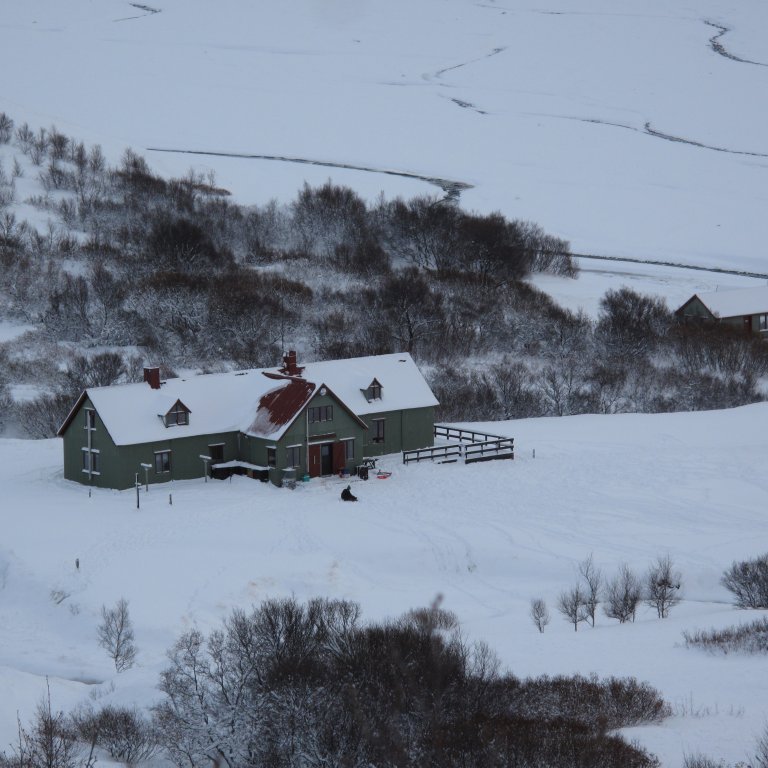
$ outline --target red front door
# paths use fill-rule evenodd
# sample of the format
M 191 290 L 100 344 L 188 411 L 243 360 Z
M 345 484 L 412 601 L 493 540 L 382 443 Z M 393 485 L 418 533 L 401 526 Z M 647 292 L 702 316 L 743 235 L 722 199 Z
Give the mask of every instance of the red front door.
M 346 443 L 340 441 L 333 444 L 333 473 L 338 474 L 346 465 Z
M 321 460 L 321 445 L 319 444 L 309 446 L 309 473 L 310 477 L 319 477 L 321 474 L 322 465 Z

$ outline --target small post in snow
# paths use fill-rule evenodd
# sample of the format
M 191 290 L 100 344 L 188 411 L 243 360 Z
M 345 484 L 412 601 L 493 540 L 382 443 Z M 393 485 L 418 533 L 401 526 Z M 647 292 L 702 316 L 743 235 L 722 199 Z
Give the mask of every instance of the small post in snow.
M 139 476 L 138 471 L 135 475 L 136 497 L 136 508 L 140 510 L 140 489 Z
M 535 447 L 532 451 L 532 458 L 535 459 Z
M 208 470 L 208 466 L 212 459 L 210 456 L 200 454 L 199 458 L 203 461 L 204 467 L 204 480 L 207 484 Z
M 75 561 L 75 566 L 77 571 L 79 571 L 80 565 L 80 563 L 79 558 L 76 558 Z
M 141 463 L 140 466 L 144 469 L 145 475 L 145 489 L 147 493 L 148 491 L 148 473 L 149 471 L 152 467 L 152 465 L 147 463 Z
M 172 493 L 169 493 L 169 505 L 173 506 L 171 505 L 173 504 L 172 497 Z

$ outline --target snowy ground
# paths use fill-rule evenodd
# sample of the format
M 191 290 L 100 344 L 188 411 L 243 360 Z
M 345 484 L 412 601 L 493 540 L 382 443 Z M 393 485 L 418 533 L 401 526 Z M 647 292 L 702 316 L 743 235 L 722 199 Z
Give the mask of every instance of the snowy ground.
M 191 165 L 217 171 L 219 181 L 243 203 L 290 199 L 305 179 L 317 184 L 331 177 L 372 198 L 383 188 L 389 196 L 441 190 L 425 182 L 375 172 L 396 171 L 471 184 L 463 196 L 466 207 L 539 222 L 546 230 L 570 240 L 576 252 L 628 255 L 765 271 L 767 150 L 765 93 L 768 82 L 768 5 L 760 0 L 697 0 L 673 7 L 663 0 L 585 0 L 575 5 L 536 0 L 522 7 L 502 0 L 392 0 L 386 3 L 357 0 L 210 3 L 203 0 L 159 0 L 151 6 L 122 0 L 5 0 L 0 28 L 0 67 L 5 73 L 0 109 L 36 128 L 51 124 L 90 143 L 101 143 L 113 162 L 127 145 L 148 154 L 158 172 L 181 174 Z M 357 171 L 227 154 L 308 160 L 371 169 Z
M 165 651 L 179 633 L 193 625 L 209 631 L 235 606 L 247 606 L 266 597 L 323 595 L 358 600 L 369 619 L 398 614 L 444 595 L 444 606 L 458 613 L 470 638 L 487 640 L 516 675 L 565 672 L 634 675 L 659 687 L 677 714 L 661 726 L 635 729 L 629 734 L 661 756 L 665 768 L 679 768 L 684 754 L 700 750 L 730 760 L 743 759 L 768 718 L 763 658 L 716 658 L 682 648 L 682 630 L 726 625 L 755 618 L 755 614 L 733 610 L 718 577 L 734 559 L 754 556 L 766 549 L 768 482 L 763 469 L 768 430 L 768 404 L 729 411 L 663 415 L 586 416 L 487 424 L 487 429 L 516 437 L 517 460 L 474 465 L 398 465 L 396 456 L 387 461 L 393 477 L 354 484 L 361 503 L 351 506 L 338 501 L 341 480 L 314 480 L 292 492 L 238 478 L 231 482 L 192 481 L 150 489 L 136 511 L 134 492 L 93 491 L 62 480 L 59 441 L 0 441 L 0 480 L 4 495 L 0 521 L 0 745 L 14 739 L 17 708 L 25 720 L 50 675 L 55 706 L 68 707 L 85 700 L 150 703 Z M 583 626 L 576 635 L 553 608 L 558 592 L 574 583 L 576 563 L 590 553 L 607 573 L 623 561 L 642 571 L 656 555 L 669 552 L 683 574 L 685 601 L 663 622 L 645 608 L 635 624 L 621 626 L 601 616 L 595 629 Z M 117 677 L 94 640 L 100 607 L 122 597 L 128 598 L 140 649 L 138 667 Z M 554 616 L 541 636 L 526 617 L 530 598 L 544 596 Z

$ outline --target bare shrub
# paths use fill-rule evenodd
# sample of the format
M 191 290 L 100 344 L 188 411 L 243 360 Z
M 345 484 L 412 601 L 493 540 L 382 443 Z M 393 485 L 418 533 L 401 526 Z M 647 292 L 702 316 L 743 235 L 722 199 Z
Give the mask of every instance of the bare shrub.
M 683 768 L 730 768 L 723 760 L 716 760 L 707 756 L 699 754 L 693 755 L 684 755 Z
M 80 739 L 85 743 L 94 744 L 107 752 L 114 760 L 133 765 L 149 760 L 158 752 L 159 748 L 152 723 L 140 714 L 139 710 L 108 705 L 95 712 L 90 709 L 79 710 L 72 717 L 72 724 Z
M 12 754 L 0 753 L 0 768 L 92 768 L 96 763 L 92 743 L 89 747 L 81 744 L 76 733 L 62 711 L 56 712 L 52 709 L 50 691 L 48 687 L 47 696 L 38 703 L 33 721 L 26 727 L 19 723 L 18 730 L 18 744 L 14 746 Z
M 563 591 L 558 598 L 557 608 L 563 615 L 566 620 L 573 624 L 575 632 L 578 628 L 578 624 L 588 619 L 588 613 L 585 604 L 585 596 L 580 585 L 577 585 L 569 590 Z
M 751 560 L 736 562 L 724 573 L 720 583 L 734 595 L 736 606 L 742 608 L 768 608 L 768 553 Z
M 29 437 L 43 439 L 55 436 L 69 413 L 74 404 L 72 398 L 69 394 L 57 394 L 53 395 L 43 395 L 33 400 L 20 403 L 15 407 L 16 417 L 22 429 Z
M 544 628 L 550 623 L 550 615 L 545 602 L 542 598 L 536 598 L 531 600 L 529 615 L 540 633 L 544 633 Z
M 642 587 L 639 577 L 625 564 L 621 564 L 618 572 L 607 584 L 605 590 L 605 598 L 603 609 L 607 617 L 617 619 L 622 623 L 635 619 L 636 609 L 642 598 Z
M 128 610 L 128 603 L 124 598 L 120 598 L 114 608 L 109 609 L 104 605 L 101 610 L 102 622 L 98 628 L 98 641 L 100 646 L 105 649 L 112 660 L 118 673 L 131 668 L 134 664 L 137 651 L 134 641 L 134 633 Z
M 674 565 L 669 555 L 661 556 L 650 566 L 645 578 L 645 600 L 648 605 L 656 609 L 659 618 L 666 618 L 671 608 L 679 603 L 680 599 L 681 579 L 680 573 L 674 570 Z
M 7 144 L 11 139 L 13 133 L 14 121 L 5 113 L 0 111 L 0 143 Z
M 762 618 L 750 623 L 717 630 L 713 629 L 708 631 L 698 630 L 692 632 L 684 631 L 683 634 L 686 646 L 699 648 L 713 653 L 718 652 L 724 654 L 735 652 L 751 654 L 768 654 L 768 618 Z
M 618 728 L 660 722 L 671 714 L 671 709 L 656 689 L 633 678 L 609 678 L 602 681 L 595 676 L 585 677 L 577 675 L 572 677 L 558 676 L 545 676 L 524 680 L 511 703 L 511 713 L 521 716 L 537 716 L 542 720 L 547 719 L 547 713 L 556 713 L 561 717 L 584 725 L 594 730 Z
M 306 768 L 339 765 L 361 768 L 372 765 L 499 766 L 559 766 L 565 754 L 579 756 L 579 765 L 655 768 L 659 762 L 608 730 L 663 719 L 669 711 L 654 689 L 630 679 L 559 678 L 524 681 L 499 673 L 498 661 L 486 646 L 468 647 L 454 627 L 455 617 L 439 609 L 439 602 L 395 620 L 360 627 L 355 620 L 359 610 L 339 601 L 314 600 L 303 606 L 292 600 L 273 600 L 247 614 L 238 610 L 207 638 L 195 629 L 181 637 L 169 654 L 170 665 L 162 674 L 160 688 L 167 697 L 155 710 L 156 722 L 172 762 L 180 766 L 213 763 L 231 768 L 247 765 L 293 765 L 299 753 Z

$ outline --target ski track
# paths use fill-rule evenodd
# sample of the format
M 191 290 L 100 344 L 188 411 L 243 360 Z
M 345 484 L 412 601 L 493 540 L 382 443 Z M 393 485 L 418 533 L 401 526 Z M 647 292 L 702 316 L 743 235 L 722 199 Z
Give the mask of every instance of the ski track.
M 134 16 L 125 17 L 114 19 L 114 23 L 138 19 L 153 15 L 161 12 L 161 9 L 157 9 L 143 4 L 135 3 L 129 3 L 129 6 L 145 12 Z
M 191 150 L 171 148 L 164 148 L 148 147 L 145 151 L 206 156 L 263 160 L 310 165 L 388 175 L 419 180 L 440 188 L 444 192 L 446 201 L 458 203 L 461 193 L 465 190 L 471 189 L 474 185 L 465 182 L 423 175 L 407 171 L 400 171 L 328 161 L 323 161 L 306 158 L 271 155 L 221 152 L 217 151 Z
M 718 33 L 709 39 L 710 46 L 713 51 L 719 55 L 736 62 L 757 66 L 768 67 L 768 63 L 759 62 L 742 58 L 733 54 L 726 49 L 724 45 L 720 42 L 720 38 L 732 30 L 730 28 L 709 20 L 703 21 L 706 25 L 718 30 Z
M 495 48 L 489 53 L 482 56 L 441 69 L 433 73 L 426 73 L 422 75 L 423 79 L 428 80 L 437 80 L 441 79 L 443 75 L 447 73 L 493 57 L 501 53 L 506 50 L 506 46 L 505 46 Z

